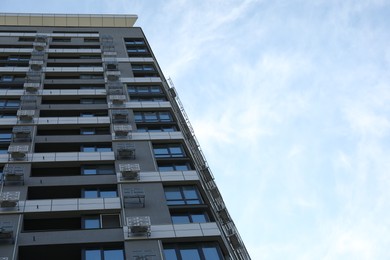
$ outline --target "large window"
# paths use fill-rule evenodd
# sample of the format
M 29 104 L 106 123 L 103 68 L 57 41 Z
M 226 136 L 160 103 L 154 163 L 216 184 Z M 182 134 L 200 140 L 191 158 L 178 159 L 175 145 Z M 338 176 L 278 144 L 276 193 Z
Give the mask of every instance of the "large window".
M 118 196 L 117 191 L 116 189 L 112 188 L 90 188 L 86 189 L 83 189 L 82 192 L 82 197 L 85 198 L 113 198 Z
M 184 213 L 171 213 L 171 219 L 173 224 L 179 224 L 198 223 L 205 223 L 210 221 L 207 213 L 205 212 L 188 212 Z
M 181 158 L 186 157 L 186 155 L 183 148 L 181 144 L 160 144 L 156 145 L 157 144 L 153 145 L 153 149 L 155 158 Z
M 112 151 L 112 147 L 109 145 L 83 145 L 81 148 L 81 152 L 108 152 Z
M 107 127 L 87 127 L 89 128 L 84 127 L 80 129 L 80 134 L 83 135 L 103 135 L 110 134 L 110 129 Z
M 152 112 L 148 112 L 144 111 L 146 112 L 134 112 L 134 116 L 135 122 L 142 122 L 146 123 L 157 122 L 171 122 L 173 121 L 171 113 L 168 111 Z
M 190 163 L 186 162 L 165 163 L 159 163 L 158 161 L 158 170 L 163 172 L 166 171 L 187 171 L 192 169 Z
M 82 228 L 85 229 L 90 229 L 111 228 L 116 228 L 120 227 L 120 219 L 118 214 L 104 214 L 100 215 L 93 215 L 83 216 L 82 219 Z
M 138 95 L 145 94 L 159 94 L 163 93 L 161 87 L 157 85 L 145 86 L 136 86 L 128 85 L 127 87 L 129 95 L 134 94 L 140 94 Z
M 83 175 L 111 175 L 115 174 L 115 170 L 114 165 L 109 165 L 103 164 L 105 165 L 85 165 L 81 167 L 81 171 Z
M 12 100 L 0 99 L 0 109 L 3 108 L 18 108 L 20 104 L 20 100 Z
M 12 135 L 11 130 L 0 130 L 0 143 L 9 142 L 11 142 Z
M 137 126 L 137 131 L 140 132 L 172 132 L 177 131 L 177 130 L 176 126 L 172 125 L 163 125 L 161 126 Z
M 175 244 L 163 244 L 164 250 L 164 254 L 165 260 L 223 260 L 224 258 L 221 252 L 219 245 L 216 243 L 179 243 Z
M 97 248 L 99 249 L 85 249 L 83 252 L 83 260 L 123 260 L 125 259 L 124 254 L 124 250 L 122 249 L 101 249 Z
M 166 200 L 168 205 L 188 205 L 201 204 L 203 203 L 201 197 L 201 196 L 196 186 L 165 186 L 164 189 Z

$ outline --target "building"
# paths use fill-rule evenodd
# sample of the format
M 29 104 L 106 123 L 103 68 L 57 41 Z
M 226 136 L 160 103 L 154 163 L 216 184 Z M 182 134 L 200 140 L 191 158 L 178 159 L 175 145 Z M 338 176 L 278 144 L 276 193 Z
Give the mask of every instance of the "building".
M 173 85 L 162 73 L 141 28 L 133 26 L 137 18 L 133 15 L 0 14 L 0 160 L 1 180 L 0 207 L 0 259 L 39 260 L 53 259 L 62 260 L 180 259 L 251 259 L 226 208 Z

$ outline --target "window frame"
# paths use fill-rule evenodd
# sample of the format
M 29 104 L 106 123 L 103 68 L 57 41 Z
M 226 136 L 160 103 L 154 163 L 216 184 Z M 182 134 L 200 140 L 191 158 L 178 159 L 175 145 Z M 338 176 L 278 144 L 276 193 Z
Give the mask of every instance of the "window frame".
M 163 244 L 163 251 L 164 259 L 167 260 L 185 260 L 189 258 L 183 257 L 182 256 L 181 251 L 186 250 L 196 250 L 200 260 L 208 260 L 210 259 L 205 251 L 205 249 L 212 248 L 214 248 L 217 255 L 219 259 L 211 258 L 214 260 L 223 260 L 225 259 L 220 246 L 217 242 L 196 242 L 192 243 L 169 243 Z M 173 251 L 175 255 L 171 258 L 172 257 L 167 256 L 167 252 L 168 250 Z M 194 259 L 196 258 L 192 258 L 190 259 Z
M 198 189 L 196 185 L 184 185 L 180 186 L 164 186 L 164 193 L 167 205 L 170 206 L 175 206 L 196 205 L 203 205 L 204 201 L 201 194 Z M 192 191 L 195 195 L 194 199 L 190 195 L 189 197 L 191 187 Z M 171 192 L 166 190 L 171 189 Z M 177 188 L 177 191 L 172 190 Z M 172 194 L 168 195 L 168 193 L 169 192 Z M 172 193 L 176 192 L 176 194 Z

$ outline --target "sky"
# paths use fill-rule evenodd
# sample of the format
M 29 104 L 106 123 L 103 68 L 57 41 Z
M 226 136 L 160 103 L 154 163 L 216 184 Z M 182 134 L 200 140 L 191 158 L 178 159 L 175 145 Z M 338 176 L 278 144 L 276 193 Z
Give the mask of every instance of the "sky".
M 49 0 L 1 0 L 0 12 L 21 12 L 138 14 L 137 26 L 142 27 L 165 76 L 173 80 L 227 206 L 253 259 L 390 259 L 390 20 L 390 0 L 274 0 L 270 1 L 254 0 L 191 0 L 135 0 Z

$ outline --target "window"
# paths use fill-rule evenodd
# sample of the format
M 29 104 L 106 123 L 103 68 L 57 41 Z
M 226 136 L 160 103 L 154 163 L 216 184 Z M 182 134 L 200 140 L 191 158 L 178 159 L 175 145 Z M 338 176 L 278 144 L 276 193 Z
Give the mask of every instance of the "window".
M 78 77 L 81 79 L 103 79 L 103 75 L 97 74 L 82 74 Z
M 20 104 L 20 100 L 9 100 L 1 99 L 0 102 L 0 109 L 3 108 L 19 108 Z
M 0 76 L 2 77 L 0 78 L 2 82 L 12 82 L 14 80 L 14 76 L 10 75 L 2 75 L 4 76 Z
M 1 112 L 0 110 L 0 118 L 16 118 L 16 113 L 5 112 Z
M 89 229 L 110 228 L 116 228 L 120 227 L 120 219 L 118 214 L 104 214 L 100 215 L 95 215 L 83 216 L 82 219 L 82 228 L 85 229 Z
M 124 254 L 124 250 L 122 249 L 87 249 L 83 250 L 83 256 L 84 256 L 83 260 L 123 260 L 125 259 Z
M 34 42 L 35 41 L 35 37 L 19 37 L 18 41 L 25 42 Z
M 0 130 L 0 143 L 9 142 L 11 142 L 12 135 L 11 130 Z
M 166 244 L 163 245 L 164 250 L 164 254 L 165 260 L 190 260 L 188 259 L 195 260 L 223 260 L 224 258 L 221 251 L 220 246 L 216 243 L 209 242 L 207 243 L 188 243 Z
M 91 189 L 83 189 L 82 192 L 82 197 L 85 198 L 111 198 L 118 197 L 118 195 L 116 189 L 110 188 L 95 188 Z
M 71 38 L 67 37 L 54 37 L 52 40 L 52 42 L 71 42 Z
M 0 144 L 0 154 L 7 154 L 8 152 L 8 146 L 10 145 L 6 144 L 8 145 L 3 144 Z
M 155 158 L 179 158 L 186 157 L 186 155 L 183 148 L 181 144 L 163 144 L 161 145 L 153 145 L 153 149 Z
M 109 128 L 101 127 L 98 127 L 94 128 L 81 128 L 80 130 L 80 134 L 83 135 L 101 135 L 110 134 L 110 132 Z
M 99 42 L 99 38 L 84 38 L 84 42 Z
M 173 224 L 179 224 L 198 223 L 205 223 L 210 221 L 207 213 L 205 212 L 189 212 L 187 213 L 172 213 L 171 215 L 171 219 Z
M 159 112 L 134 112 L 134 116 L 135 122 L 171 122 L 173 121 L 172 116 L 169 111 L 163 111 Z
M 192 169 L 190 163 L 186 162 L 179 162 L 175 163 L 158 163 L 158 167 L 159 171 L 163 172 L 166 171 L 187 171 Z
M 128 45 L 145 45 L 145 41 L 142 39 L 137 39 L 125 38 L 125 44 Z
M 115 170 L 114 165 L 108 165 L 105 164 L 101 165 L 85 165 L 81 167 L 81 171 L 82 175 L 111 175 L 115 174 Z
M 143 72 L 147 71 L 151 71 L 151 72 L 155 71 L 155 67 L 151 64 L 142 64 L 138 65 L 134 64 L 132 66 L 132 70 L 135 71 L 143 71 Z
M 128 92 L 130 94 L 159 94 L 163 93 L 161 87 L 157 85 L 147 86 L 133 86 L 129 85 L 131 86 L 127 86 Z
M 99 99 L 95 98 L 97 99 L 89 98 L 81 98 L 80 100 L 80 104 L 107 104 L 106 99 Z
M 177 130 L 176 126 L 137 126 L 137 131 L 140 132 L 172 132 L 177 131 Z
M 112 147 L 111 146 L 107 144 L 108 145 L 83 145 L 81 148 L 81 152 L 110 152 L 112 151 Z
M 196 186 L 168 186 L 164 188 L 165 195 L 167 202 L 168 205 L 186 205 L 201 204 L 203 203 L 200 195 Z

